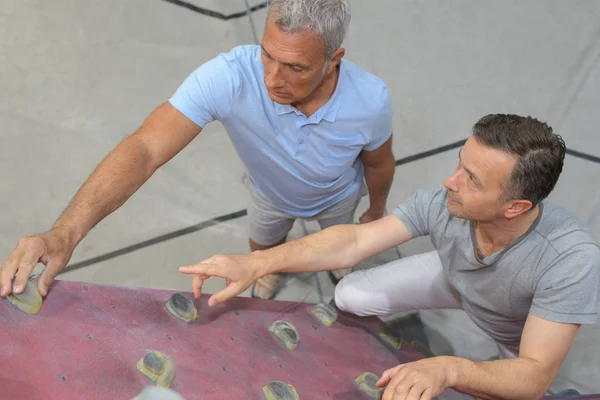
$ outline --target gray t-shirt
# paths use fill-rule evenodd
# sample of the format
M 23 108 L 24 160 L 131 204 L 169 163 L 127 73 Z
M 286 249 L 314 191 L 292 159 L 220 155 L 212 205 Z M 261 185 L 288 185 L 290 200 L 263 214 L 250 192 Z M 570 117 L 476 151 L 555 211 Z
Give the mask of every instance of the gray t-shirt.
M 432 242 L 438 253 L 449 281 L 461 295 L 463 308 L 476 325 L 498 342 L 518 352 L 523 327 L 529 312 L 541 318 L 556 322 L 586 324 L 595 323 L 597 319 L 600 283 L 600 247 L 589 230 L 569 212 L 542 202 L 539 216 L 528 232 L 509 246 L 483 259 L 477 255 L 473 227 L 470 221 L 452 216 L 447 210 L 447 189 L 442 187 L 418 191 L 392 212 L 404 223 L 412 237 L 429 235 Z

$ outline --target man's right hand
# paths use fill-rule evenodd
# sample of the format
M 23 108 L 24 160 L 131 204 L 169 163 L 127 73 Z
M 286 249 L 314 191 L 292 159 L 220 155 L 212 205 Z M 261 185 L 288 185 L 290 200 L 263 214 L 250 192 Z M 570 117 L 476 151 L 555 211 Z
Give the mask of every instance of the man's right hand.
M 259 257 L 256 252 L 248 255 L 216 255 L 197 264 L 178 268 L 183 274 L 193 274 L 193 278 L 192 285 L 195 298 L 200 298 L 203 281 L 213 276 L 226 279 L 226 288 L 212 295 L 207 302 L 210 307 L 225 301 L 240 294 L 245 290 L 264 273 L 260 271 L 262 264 Z
M 44 263 L 45 267 L 38 280 L 38 288 L 41 295 L 45 297 L 51 284 L 59 272 L 66 266 L 74 250 L 73 244 L 68 240 L 68 236 L 58 229 L 42 233 L 23 237 L 8 258 L 2 265 L 0 271 L 0 296 L 5 297 L 12 293 L 17 294 L 22 293 L 33 270 L 38 262 Z M 13 286 L 12 284 L 13 278 L 16 278 Z

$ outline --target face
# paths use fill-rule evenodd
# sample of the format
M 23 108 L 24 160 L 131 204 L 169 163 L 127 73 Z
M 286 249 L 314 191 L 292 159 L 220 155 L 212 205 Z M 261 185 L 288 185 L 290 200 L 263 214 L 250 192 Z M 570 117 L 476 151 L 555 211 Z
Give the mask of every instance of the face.
M 292 34 L 283 32 L 271 18 L 267 18 L 265 29 L 261 45 L 262 49 L 262 60 L 264 67 L 264 81 L 270 97 L 274 101 L 281 104 L 290 104 L 299 103 L 309 98 L 320 86 L 326 77 L 333 72 L 343 55 L 343 50 L 339 49 L 330 60 L 325 59 L 326 47 L 322 39 L 310 32 L 300 32 Z
M 523 212 L 521 201 L 505 201 L 503 197 L 505 183 L 517 160 L 511 155 L 505 152 L 488 147 L 478 142 L 476 138 L 470 137 L 459 153 L 459 163 L 453 174 L 444 181 L 444 185 L 448 190 L 448 209 L 451 214 L 457 217 L 477 221 L 486 222 L 513 216 L 516 210 Z

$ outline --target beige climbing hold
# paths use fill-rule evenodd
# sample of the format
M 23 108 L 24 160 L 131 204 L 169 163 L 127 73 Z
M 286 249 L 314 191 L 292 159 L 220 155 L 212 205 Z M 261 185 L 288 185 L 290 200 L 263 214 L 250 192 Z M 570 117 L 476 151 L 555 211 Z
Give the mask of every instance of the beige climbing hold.
M 191 323 L 195 321 L 197 316 L 197 309 L 192 301 L 187 297 L 179 293 L 174 293 L 167 302 L 165 306 L 168 311 L 174 316 L 188 323 Z
M 158 386 L 168 388 L 171 384 L 175 374 L 175 365 L 173 361 L 161 352 L 157 351 L 149 351 L 137 364 L 137 369 Z
M 312 308 L 311 313 L 319 319 L 321 323 L 325 325 L 330 327 L 337 321 L 338 315 L 337 311 L 330 305 L 325 303 L 320 303 Z
M 285 383 L 281 381 L 272 381 L 263 387 L 263 390 L 266 400 L 299 400 L 299 396 L 295 388 L 290 384 Z
M 38 290 L 36 282 L 31 278 L 27 282 L 26 286 L 24 290 L 21 294 L 16 294 L 12 293 L 7 296 L 7 300 L 16 308 L 28 314 L 37 314 L 42 306 L 42 298 Z M 14 279 L 13 282 L 14 285 Z
M 272 332 L 289 350 L 294 350 L 297 348 L 300 338 L 299 334 L 296 328 L 291 324 L 286 321 L 278 320 L 271 324 L 268 331 Z
M 386 330 L 385 328 L 379 334 L 379 336 L 397 350 L 400 350 L 402 346 L 403 340 L 403 338 L 396 333 L 391 330 Z
M 359 389 L 372 399 L 379 400 L 383 393 L 384 388 L 377 388 L 376 383 L 379 379 L 376 375 L 370 372 L 365 372 L 359 376 L 355 379 L 355 383 L 358 385 Z

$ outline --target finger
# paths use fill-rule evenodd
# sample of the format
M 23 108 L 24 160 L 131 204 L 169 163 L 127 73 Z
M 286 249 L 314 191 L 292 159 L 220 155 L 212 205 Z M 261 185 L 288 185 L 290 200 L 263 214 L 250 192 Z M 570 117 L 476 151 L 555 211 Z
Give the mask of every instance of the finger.
M 201 291 L 204 280 L 204 276 L 202 275 L 193 275 L 192 278 L 192 285 L 194 296 L 197 300 L 201 295 Z
M 15 281 L 13 287 L 13 293 L 18 294 L 22 293 L 27 285 L 27 281 L 30 277 L 35 266 L 40 260 L 41 255 L 39 250 L 30 247 L 30 248 L 25 250 L 21 255 L 20 259 L 17 261 L 17 265 L 18 269 L 15 275 Z
M 227 278 L 227 274 L 228 270 L 225 266 L 218 264 L 203 262 L 193 265 L 180 267 L 179 270 L 181 273 L 188 274 L 194 274 L 201 275 L 214 276 L 223 278 Z
M 52 283 L 58 274 L 62 269 L 66 263 L 58 259 L 51 259 L 41 273 L 38 282 L 38 289 L 41 296 L 46 296 Z
M 433 393 L 431 389 L 429 388 L 427 388 L 421 395 L 420 400 L 433 400 Z
M 382 387 L 388 384 L 394 374 L 399 370 L 400 366 L 399 364 L 399 366 L 389 369 L 385 371 L 384 372 L 376 383 L 377 388 L 378 387 Z
M 413 398 L 408 397 L 410 389 L 406 384 L 403 383 L 397 386 L 392 386 L 388 385 L 388 386 L 385 390 L 383 395 L 382 400 L 413 400 Z
M 22 246 L 18 245 L 17 246 L 14 251 L 2 265 L 0 272 L 0 295 L 4 297 L 8 296 L 12 292 L 13 286 L 13 280 L 15 276 L 18 269 L 18 265 L 22 255 Z
M 209 298 L 208 305 L 211 307 L 223 302 L 242 293 L 249 285 L 246 286 L 246 287 L 238 282 L 235 282 L 218 292 L 214 294 Z
M 394 400 L 398 398 L 404 400 L 410 386 L 409 384 L 407 388 L 407 383 L 405 379 L 407 373 L 405 368 L 399 368 L 396 373 L 392 375 L 391 379 L 389 381 L 383 395 L 382 400 Z
M 12 281 L 14 277 L 16 269 L 12 265 L 8 260 L 2 264 L 0 271 L 0 297 L 6 297 L 11 293 L 12 289 Z
M 425 387 L 415 384 L 409 391 L 407 397 L 406 395 L 406 400 L 420 400 L 422 399 L 422 395 L 425 390 Z

